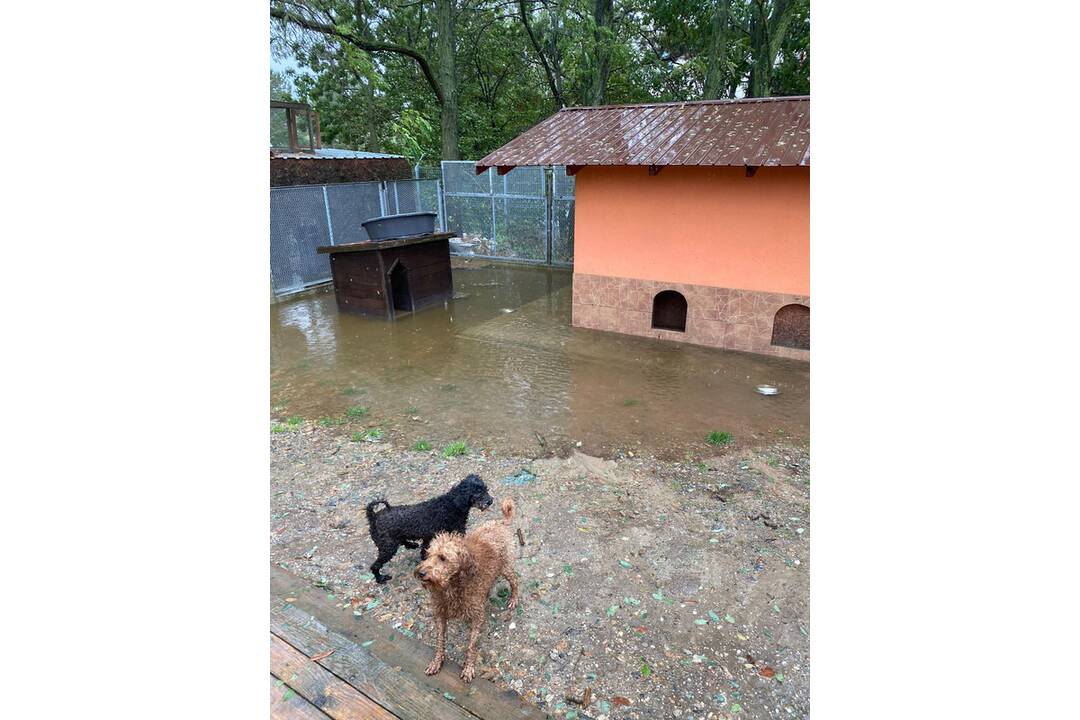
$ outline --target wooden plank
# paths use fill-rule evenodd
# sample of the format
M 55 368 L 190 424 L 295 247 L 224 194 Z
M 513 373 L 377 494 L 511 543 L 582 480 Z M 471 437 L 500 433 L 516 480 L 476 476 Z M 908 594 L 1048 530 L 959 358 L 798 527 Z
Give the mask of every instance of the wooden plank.
M 282 610 L 274 609 L 271 613 L 271 631 L 305 654 L 313 656 L 330 649 L 335 650 L 332 654 L 316 662 L 385 708 L 404 719 L 445 718 L 449 720 L 477 720 L 475 716 L 430 689 L 408 672 L 397 671 L 342 635 L 331 631 L 294 606 Z
M 437 241 L 444 241 L 458 235 L 453 232 L 440 232 L 428 235 L 373 241 L 365 241 L 356 243 L 328 246 L 320 246 L 316 248 L 317 253 L 328 254 L 359 252 L 366 252 Z
M 320 710 L 335 720 L 397 720 L 396 716 L 294 648 L 277 636 L 271 635 L 270 655 L 271 659 L 271 672 Z
M 391 668 L 400 668 L 400 674 L 415 679 L 441 698 L 444 691 L 456 696 L 455 703 L 481 718 L 541 720 L 549 716 L 530 703 L 526 705 L 514 691 L 500 689 L 490 681 L 479 677 L 467 686 L 460 679 L 460 658 L 448 658 L 437 676 L 426 676 L 423 672 L 434 652 L 433 647 L 421 641 L 407 638 L 367 613 L 358 618 L 348 609 L 340 609 L 326 599 L 326 590 L 316 588 L 309 582 L 273 565 L 271 569 L 271 609 L 291 610 L 294 617 L 317 624 L 324 634 L 332 632 L 354 643 L 373 641 L 365 650 Z M 323 641 L 312 654 L 329 648 Z M 357 686 L 360 690 L 385 706 L 381 700 Z M 285 638 L 295 647 L 307 653 L 289 638 Z M 351 682 L 348 678 L 335 671 L 338 676 Z M 335 653 L 327 661 L 334 659 Z
M 279 684 L 279 680 L 270 675 L 270 716 L 272 720 L 330 720 L 332 719 L 294 691 L 288 699 L 284 699 L 285 694 L 290 688 L 283 684 Z

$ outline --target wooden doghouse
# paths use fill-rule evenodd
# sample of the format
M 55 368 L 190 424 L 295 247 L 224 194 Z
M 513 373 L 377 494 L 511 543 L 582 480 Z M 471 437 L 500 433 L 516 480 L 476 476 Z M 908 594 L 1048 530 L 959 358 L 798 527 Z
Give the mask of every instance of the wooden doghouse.
M 340 310 L 392 320 L 400 314 L 443 303 L 451 298 L 453 289 L 448 241 L 455 233 L 435 233 L 429 235 L 354 243 L 346 245 L 317 247 L 317 252 L 329 254 L 337 303 Z

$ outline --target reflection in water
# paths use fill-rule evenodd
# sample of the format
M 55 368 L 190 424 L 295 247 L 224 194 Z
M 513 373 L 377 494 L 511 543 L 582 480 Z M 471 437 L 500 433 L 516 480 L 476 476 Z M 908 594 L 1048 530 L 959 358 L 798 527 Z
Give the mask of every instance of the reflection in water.
M 545 450 L 558 450 L 581 440 L 585 451 L 605 455 L 629 449 L 660 454 L 708 453 L 702 439 L 712 430 L 731 431 L 742 445 L 763 442 L 780 434 L 800 441 L 808 437 L 809 368 L 807 364 L 570 327 L 571 274 L 563 270 L 495 265 L 483 268 L 454 268 L 456 300 L 392 322 L 338 313 L 332 293 L 311 296 L 271 306 L 271 396 L 281 415 L 300 415 L 310 419 L 342 416 L 351 405 L 363 405 L 370 410 L 363 424 L 382 426 L 388 435 L 407 443 L 422 438 L 438 446 L 460 438 L 491 452 L 541 453 L 538 436 L 545 441 Z M 765 383 L 780 387 L 782 395 L 767 398 L 756 394 L 753 386 Z

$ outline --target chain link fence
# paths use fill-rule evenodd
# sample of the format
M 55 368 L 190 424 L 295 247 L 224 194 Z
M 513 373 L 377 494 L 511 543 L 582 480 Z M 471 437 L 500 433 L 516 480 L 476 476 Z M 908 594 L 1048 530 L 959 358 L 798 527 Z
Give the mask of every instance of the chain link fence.
M 361 222 L 382 215 L 427 211 L 438 213 L 437 228 L 457 233 L 461 237 L 451 242 L 451 254 L 564 266 L 573 265 L 574 178 L 566 175 L 563 167 L 519 167 L 500 177 L 493 168 L 477 176 L 474 161 L 444 161 L 441 166 L 442 179 L 422 179 L 271 188 L 270 256 L 272 289 L 276 296 L 286 295 L 331 280 L 329 256 L 316 253 L 317 246 L 348 244 L 368 240 Z
M 567 178 L 563 167 L 518 167 L 501 176 L 492 168 L 477 176 L 474 161 L 442 161 L 442 171 L 445 209 L 448 228 L 460 234 L 460 239 L 451 245 L 454 254 L 566 266 L 571 265 L 573 258 L 573 177 Z
M 350 183 L 314 186 L 271 187 L 270 206 L 270 256 L 271 284 L 274 294 L 282 296 L 331 280 L 329 256 L 315 252 L 318 246 L 341 245 L 368 240 L 361 222 L 381 215 L 427 211 L 438 213 L 437 228 L 445 229 L 439 180 L 412 179 L 397 181 Z

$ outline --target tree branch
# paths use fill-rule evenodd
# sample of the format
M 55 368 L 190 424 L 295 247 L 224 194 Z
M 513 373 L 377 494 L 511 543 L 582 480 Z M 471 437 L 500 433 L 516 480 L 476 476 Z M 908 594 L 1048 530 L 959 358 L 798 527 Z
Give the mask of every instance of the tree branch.
M 562 96 L 555 79 L 553 72 L 541 47 L 533 31 L 529 22 L 524 0 L 519 0 L 518 5 L 519 11 L 519 15 L 525 28 L 531 43 L 540 60 L 544 70 L 546 79 L 554 101 L 559 109 L 565 107 Z
M 373 41 L 363 38 L 351 33 L 344 33 L 335 26 L 317 22 L 290 12 L 281 7 L 273 7 L 270 11 L 271 16 L 294 24 L 305 29 L 340 39 L 364 51 L 371 53 L 388 53 L 402 55 L 415 60 L 436 97 L 438 103 L 441 107 L 445 101 L 443 91 L 426 58 L 415 49 L 398 44 Z

